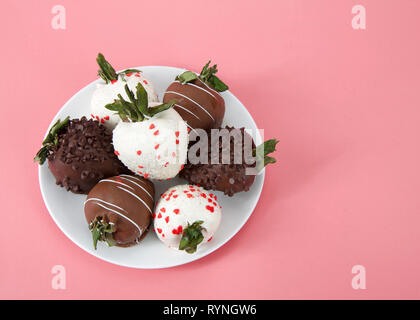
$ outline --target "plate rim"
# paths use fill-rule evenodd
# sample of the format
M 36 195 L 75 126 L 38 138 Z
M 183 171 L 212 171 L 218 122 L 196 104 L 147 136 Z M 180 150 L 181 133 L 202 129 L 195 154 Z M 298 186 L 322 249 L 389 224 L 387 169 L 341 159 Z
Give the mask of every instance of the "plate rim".
M 255 209 L 260 199 L 264 187 L 265 175 L 265 168 L 257 175 L 261 177 L 261 187 L 258 191 L 257 198 L 250 211 L 249 215 L 245 218 L 231 234 L 218 245 L 201 255 L 192 260 L 171 265 L 148 267 L 143 267 L 130 265 L 106 258 L 95 254 L 85 248 L 74 238 L 67 232 L 53 214 L 46 198 L 46 194 L 42 184 L 41 171 L 44 166 L 38 165 L 38 181 L 43 201 L 46 208 L 49 214 L 61 232 L 76 245 L 85 252 L 95 257 L 96 258 L 111 264 L 123 267 L 135 269 L 153 270 L 173 268 L 197 261 L 211 254 L 222 247 L 234 237 L 235 237 L 248 221 Z M 84 90 L 95 83 L 100 81 L 100 78 L 88 83 L 71 96 L 56 113 L 49 125 L 44 136 L 44 140 L 49 129 L 55 122 L 58 116 L 75 97 L 79 95 Z M 257 136 L 262 142 L 262 138 L 258 130 L 258 127 L 253 117 L 245 106 L 230 90 L 227 90 L 231 95 L 244 109 L 250 118 L 257 131 Z M 187 69 L 177 67 L 158 65 L 147 65 L 149 66 L 133 67 L 134 69 L 151 68 L 168 68 L 182 71 Z M 116 72 L 119 72 L 127 69 L 122 69 Z

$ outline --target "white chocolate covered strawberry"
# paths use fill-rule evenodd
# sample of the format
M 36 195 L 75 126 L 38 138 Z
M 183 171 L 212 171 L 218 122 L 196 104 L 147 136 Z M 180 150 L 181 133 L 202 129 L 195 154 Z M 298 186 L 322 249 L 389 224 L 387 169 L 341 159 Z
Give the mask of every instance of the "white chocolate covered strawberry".
M 125 85 L 127 85 L 130 90 L 135 91 L 138 83 L 142 84 L 148 95 L 148 103 L 158 102 L 158 98 L 152 83 L 146 78 L 144 76 L 140 70 L 134 69 L 128 69 L 118 73 L 116 73 L 113 67 L 105 59 L 103 55 L 99 53 L 97 58 L 97 62 L 100 68 L 98 74 L 104 81 L 97 84 L 97 87 L 92 96 L 91 103 L 91 117 L 94 118 L 112 130 L 121 121 L 120 117 L 111 111 L 105 108 L 106 105 L 111 103 L 118 98 L 118 93 L 125 99 L 129 99 L 125 91 Z
M 176 111 L 172 109 L 173 103 L 159 105 L 152 107 L 148 107 L 147 93 L 140 82 L 136 88 L 136 96 L 126 85 L 125 89 L 130 101 L 126 101 L 120 94 L 118 99 L 113 103 L 106 106 L 109 110 L 116 111 L 123 120 L 115 128 L 113 132 L 113 142 L 115 153 L 121 161 L 133 172 L 146 178 L 157 179 L 161 180 L 174 178 L 183 167 L 187 159 L 188 141 L 188 129 L 185 122 Z
M 200 187 L 195 185 L 177 185 L 167 190 L 161 197 L 156 206 L 154 216 L 154 229 L 159 239 L 168 247 L 192 253 L 196 252 L 197 247 L 210 241 L 218 228 L 221 220 L 221 206 L 218 204 L 216 196 Z

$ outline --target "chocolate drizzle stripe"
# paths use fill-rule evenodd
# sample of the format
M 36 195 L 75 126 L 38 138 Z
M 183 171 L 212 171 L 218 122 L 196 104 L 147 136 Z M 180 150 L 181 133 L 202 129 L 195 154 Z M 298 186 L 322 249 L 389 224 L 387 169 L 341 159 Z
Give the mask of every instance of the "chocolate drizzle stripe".
M 220 93 L 215 90 L 205 83 L 206 82 L 201 81 L 209 90 L 220 96 L 221 96 Z
M 135 222 L 123 214 L 116 211 L 101 204 L 97 202 L 95 204 L 118 215 L 126 219 L 134 225 L 136 226 L 140 233 L 139 237 L 140 236 L 142 235 L 143 231 Z
M 134 191 L 134 188 L 124 183 L 117 181 L 108 179 L 104 179 L 100 181 L 99 182 L 99 183 L 104 182 L 109 182 L 119 184 L 126 186 Z
M 198 135 L 197 131 L 189 125 L 188 125 L 187 121 L 186 123 L 187 127 L 191 129 L 193 131 Z
M 153 198 L 151 194 L 143 187 L 135 182 L 129 179 L 124 177 L 120 177 L 120 178 L 128 181 L 134 184 L 143 190 L 149 195 L 152 200 L 153 200 Z
M 215 96 L 209 91 L 203 88 L 192 83 L 186 83 L 186 85 L 189 85 L 197 88 L 207 93 L 217 100 L 216 96 Z
M 199 120 L 201 119 L 195 114 L 191 111 L 182 106 L 178 104 L 173 105 L 176 106 L 191 114 Z
M 85 206 L 88 201 L 93 201 L 93 200 L 101 202 L 103 202 L 103 203 L 116 208 L 127 213 L 127 211 L 120 207 L 116 205 L 103 200 L 98 198 L 90 198 L 88 199 L 84 202 L 84 204 Z
M 130 194 L 136 198 L 143 203 L 146 208 L 148 209 L 151 214 L 152 214 L 152 210 L 151 209 L 142 199 L 132 192 L 126 189 L 121 187 L 116 187 Z
M 209 115 L 214 122 L 215 120 L 211 114 L 203 107 L 195 101 L 192 99 L 184 95 L 174 91 L 167 91 L 163 94 L 170 93 L 175 94 L 183 97 L 189 100 L 198 106 Z
M 140 182 L 144 184 L 145 185 L 147 185 L 147 183 L 143 180 L 137 177 L 132 175 L 122 174 L 121 173 L 120 177 L 123 177 L 135 179 L 135 180 Z

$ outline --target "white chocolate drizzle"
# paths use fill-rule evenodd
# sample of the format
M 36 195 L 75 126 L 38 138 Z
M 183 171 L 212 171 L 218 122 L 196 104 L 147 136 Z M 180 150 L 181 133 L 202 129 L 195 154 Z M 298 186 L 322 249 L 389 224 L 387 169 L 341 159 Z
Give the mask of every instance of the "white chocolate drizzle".
M 134 188 L 122 182 L 114 180 L 108 179 L 104 179 L 98 182 L 100 183 L 105 182 L 109 182 L 119 184 L 127 187 L 133 190 L 134 192 Z
M 85 206 L 88 201 L 96 201 L 95 204 L 101 207 L 118 215 L 124 218 L 130 222 L 139 230 L 140 234 L 139 236 L 141 236 L 143 234 L 143 230 L 131 219 L 129 218 L 125 215 L 119 212 L 99 203 L 100 202 L 107 204 L 107 205 L 115 207 L 127 213 L 127 211 L 111 203 L 110 203 L 98 198 L 90 198 L 85 201 Z
M 146 194 L 147 192 L 147 196 L 148 194 L 149 196 L 153 201 L 153 198 L 151 194 L 143 187 L 135 182 L 125 177 L 121 176 L 120 177 L 120 178 L 130 182 L 131 183 L 135 184 L 137 186 L 142 189 Z
M 217 100 L 216 96 L 215 96 L 209 91 L 197 85 L 190 83 L 186 83 L 186 85 L 192 86 L 197 88 L 207 93 Z
M 152 214 L 152 210 L 151 209 L 142 199 L 132 192 L 122 187 L 120 187 L 118 186 L 117 188 L 122 190 L 132 195 L 133 196 L 137 199 L 144 204 L 144 206 L 148 209 L 151 214 Z
M 199 120 L 201 119 L 196 115 L 196 114 L 184 107 L 178 104 L 174 104 L 174 106 L 176 106 L 187 112 L 191 114 Z
M 189 100 L 195 104 L 199 107 L 214 121 L 216 121 L 215 120 L 211 114 L 203 107 L 198 103 L 192 99 L 184 95 L 174 91 L 167 91 L 163 94 L 170 93 L 175 94 L 183 97 L 188 100 Z

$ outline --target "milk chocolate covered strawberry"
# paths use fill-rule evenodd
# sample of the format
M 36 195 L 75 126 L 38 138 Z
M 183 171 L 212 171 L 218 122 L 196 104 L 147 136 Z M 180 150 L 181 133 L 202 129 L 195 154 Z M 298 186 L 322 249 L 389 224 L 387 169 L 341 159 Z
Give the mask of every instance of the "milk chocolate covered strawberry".
M 174 108 L 187 123 L 189 127 L 194 129 L 198 128 L 206 130 L 219 127 L 222 123 L 225 111 L 225 103 L 223 98 L 219 93 L 228 89 L 228 86 L 221 81 L 215 74 L 217 73 L 217 65 L 210 67 L 210 60 L 203 68 L 200 74 L 198 75 L 191 71 L 187 71 L 179 75 L 176 79 L 167 89 L 164 95 L 163 101 L 167 102 L 174 99 L 176 102 Z
M 89 193 L 84 205 L 85 215 L 89 228 L 92 233 L 93 243 L 94 249 L 96 249 L 98 241 L 104 241 L 110 246 L 128 247 L 139 243 L 147 234 L 152 218 L 154 203 L 154 186 L 152 182 L 140 177 L 129 175 L 120 175 L 101 180 Z

